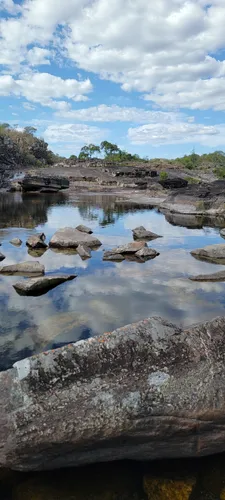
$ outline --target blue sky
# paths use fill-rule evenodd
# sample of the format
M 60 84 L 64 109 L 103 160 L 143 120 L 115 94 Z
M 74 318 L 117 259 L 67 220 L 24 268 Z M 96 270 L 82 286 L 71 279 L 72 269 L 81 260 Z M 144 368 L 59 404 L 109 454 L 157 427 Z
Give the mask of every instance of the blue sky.
M 78 153 L 83 145 L 90 142 L 98 143 L 106 139 L 131 152 L 150 157 L 174 157 L 187 154 L 194 148 L 199 154 L 225 148 L 225 57 L 225 4 L 224 0 L 214 0 L 210 3 L 203 0 L 159 0 L 152 5 L 148 0 L 114 0 L 111 4 L 106 0 L 29 0 L 22 1 L 0 0 L 0 121 L 20 126 L 33 125 L 49 144 L 51 149 L 66 156 Z

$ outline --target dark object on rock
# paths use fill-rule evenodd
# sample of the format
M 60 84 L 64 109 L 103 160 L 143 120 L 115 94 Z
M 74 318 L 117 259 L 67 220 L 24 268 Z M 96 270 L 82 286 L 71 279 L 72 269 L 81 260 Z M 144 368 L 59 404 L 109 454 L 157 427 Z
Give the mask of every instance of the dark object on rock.
M 152 232 L 147 230 L 142 226 L 141 226 L 139 227 L 138 227 L 133 230 L 132 229 L 133 236 L 135 240 L 149 240 L 149 241 L 160 237 L 162 237 Z
M 165 320 L 153 317 L 100 336 L 81 341 L 46 353 L 39 354 L 15 363 L 12 369 L 0 373 L 0 466 L 24 471 L 54 469 L 119 459 L 142 460 L 168 458 L 195 457 L 225 452 L 225 398 L 224 394 L 225 378 L 225 317 L 220 318 L 182 330 Z
M 155 170 L 151 170 L 150 173 L 150 177 L 153 178 L 158 176 L 158 172 Z
M 74 228 L 66 227 L 67 228 L 60 229 L 54 234 L 50 241 L 50 246 L 58 248 L 76 248 L 80 245 L 86 245 L 91 248 L 101 246 L 101 242 L 95 237 L 91 235 L 81 232 Z
M 91 256 L 91 252 L 90 248 L 86 245 L 79 245 L 76 250 L 78 254 L 79 254 L 82 259 L 90 258 Z
M 68 189 L 69 187 L 69 179 L 65 177 L 46 177 L 26 175 L 22 180 L 18 181 L 21 186 L 21 187 L 24 192 L 31 191 L 40 191 L 43 189 L 52 189 L 56 190 L 54 192 L 64 189 Z
M 46 276 L 38 278 L 33 278 L 28 280 L 24 280 L 13 285 L 13 286 L 19 295 L 36 296 L 42 295 L 50 290 L 63 283 L 67 281 L 73 280 L 77 275 L 52 275 L 50 276 Z
M 41 234 L 36 234 L 31 236 L 27 239 L 26 244 L 29 248 L 36 249 L 42 248 L 46 249 L 47 248 L 47 244 L 45 242 L 46 237 L 44 233 L 39 233 Z
M 212 262 L 215 262 L 225 264 L 225 244 L 217 244 L 213 245 L 210 245 L 203 248 L 197 249 L 191 251 L 191 255 L 201 260 L 208 260 Z
M 45 269 L 43 265 L 41 265 L 38 261 L 34 262 L 29 261 L 16 264 L 5 266 L 1 266 L 0 269 L 0 274 L 13 275 L 29 276 L 31 275 L 40 276 L 44 274 L 45 273 Z
M 182 178 L 176 177 L 172 178 L 162 179 L 159 180 L 159 184 L 163 186 L 163 188 L 170 189 L 175 189 L 187 187 L 188 183 L 188 181 Z
M 12 245 L 17 246 L 21 246 L 22 242 L 23 241 L 18 238 L 13 238 L 10 242 Z
M 88 234 L 92 234 L 93 232 L 91 229 L 86 226 L 82 225 L 80 225 L 76 227 L 77 230 L 81 232 L 87 233 Z
M 199 275 L 188 278 L 192 281 L 205 282 L 221 282 L 225 281 L 225 271 L 220 271 L 218 272 L 206 275 Z
M 0 262 L 4 260 L 6 258 L 0 251 Z
M 142 258 L 146 260 L 149 260 L 154 258 L 159 255 L 160 255 L 159 252 L 158 252 L 152 248 L 146 247 L 142 248 L 142 249 L 135 253 L 135 256 Z
M 125 260 L 125 256 L 121 254 L 117 253 L 113 253 L 110 251 L 106 251 L 103 256 L 103 260 L 105 261 L 109 261 L 120 262 L 124 260 Z

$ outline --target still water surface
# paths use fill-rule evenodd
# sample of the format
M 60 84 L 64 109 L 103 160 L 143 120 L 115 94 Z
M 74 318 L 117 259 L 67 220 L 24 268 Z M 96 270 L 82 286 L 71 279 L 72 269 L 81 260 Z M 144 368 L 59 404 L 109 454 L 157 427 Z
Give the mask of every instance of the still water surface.
M 24 297 L 17 294 L 12 285 L 19 277 L 0 276 L 0 370 L 5 370 L 17 360 L 49 348 L 54 348 L 63 344 L 96 335 L 153 315 L 162 316 L 179 325 L 189 325 L 199 321 L 204 321 L 225 313 L 225 283 L 194 283 L 187 279 L 190 275 L 213 272 L 223 269 L 223 266 L 198 261 L 190 255 L 190 250 L 210 244 L 224 242 L 220 236 L 218 228 L 190 229 L 169 224 L 164 215 L 155 210 L 122 203 L 112 195 L 83 195 L 71 200 L 65 194 L 53 195 L 28 195 L 1 193 L 0 198 L 0 232 L 1 252 L 6 255 L 4 265 L 38 258 L 29 254 L 25 243 L 28 236 L 37 232 L 44 232 L 48 241 L 57 229 L 67 226 L 76 226 L 83 223 L 91 227 L 94 233 L 103 243 L 100 249 L 92 253 L 92 258 L 84 261 L 76 254 L 65 254 L 48 249 L 38 260 L 45 265 L 46 273 L 50 274 L 56 272 L 75 273 L 79 276 L 74 281 L 66 283 L 39 297 Z M 143 264 L 132 262 L 113 263 L 102 261 L 103 250 L 132 241 L 132 229 L 142 224 L 148 229 L 164 236 L 148 244 L 160 252 L 160 256 Z M 9 242 L 14 237 L 20 237 L 24 244 L 19 248 L 12 246 Z

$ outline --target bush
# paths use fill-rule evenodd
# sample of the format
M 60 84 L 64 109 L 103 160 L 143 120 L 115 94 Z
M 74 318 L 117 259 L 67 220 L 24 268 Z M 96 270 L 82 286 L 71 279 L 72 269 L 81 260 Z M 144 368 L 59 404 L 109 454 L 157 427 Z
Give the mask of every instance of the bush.
M 223 166 L 219 167 L 218 167 L 213 170 L 213 173 L 220 179 L 224 179 L 225 177 L 225 167 Z
M 168 173 L 164 171 L 161 171 L 159 176 L 161 181 L 164 181 L 168 179 Z

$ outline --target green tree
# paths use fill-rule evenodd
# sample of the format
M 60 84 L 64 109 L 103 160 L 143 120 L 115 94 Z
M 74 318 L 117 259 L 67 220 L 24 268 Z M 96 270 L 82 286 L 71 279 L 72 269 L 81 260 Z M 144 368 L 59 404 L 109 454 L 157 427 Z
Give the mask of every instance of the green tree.
M 24 132 L 27 134 L 29 134 L 33 136 L 37 131 L 37 129 L 35 127 L 31 126 L 27 126 L 24 128 Z
M 81 149 L 79 156 L 79 159 L 85 159 L 90 158 L 96 154 L 96 153 L 100 153 L 100 147 L 91 143 L 91 144 L 83 146 Z
M 73 161 L 77 160 L 77 156 L 75 155 L 71 155 L 69 158 L 69 160 L 75 160 Z
M 107 141 L 102 141 L 100 145 L 100 148 L 104 153 L 106 157 L 112 156 L 113 154 L 121 152 L 120 151 L 120 150 L 116 144 L 111 143 Z

